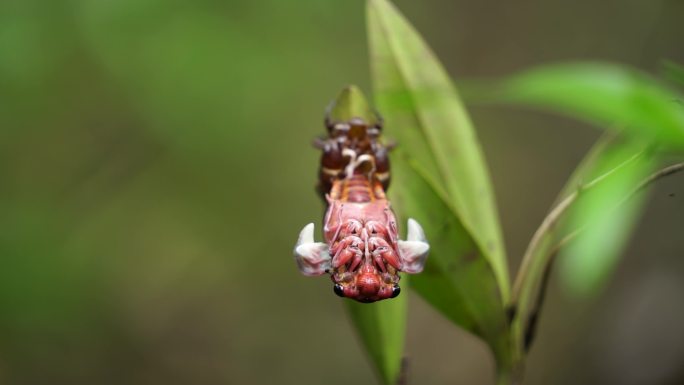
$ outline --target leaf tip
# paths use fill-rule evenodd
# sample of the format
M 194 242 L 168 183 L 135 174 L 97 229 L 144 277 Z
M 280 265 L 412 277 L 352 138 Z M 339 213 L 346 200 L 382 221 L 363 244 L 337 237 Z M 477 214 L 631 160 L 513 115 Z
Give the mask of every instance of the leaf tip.
M 341 123 L 347 123 L 355 119 L 361 119 L 365 124 L 372 125 L 377 124 L 378 120 L 376 115 L 370 106 L 364 94 L 358 86 L 352 84 L 344 87 L 337 97 L 328 108 L 328 120 L 330 124 Z

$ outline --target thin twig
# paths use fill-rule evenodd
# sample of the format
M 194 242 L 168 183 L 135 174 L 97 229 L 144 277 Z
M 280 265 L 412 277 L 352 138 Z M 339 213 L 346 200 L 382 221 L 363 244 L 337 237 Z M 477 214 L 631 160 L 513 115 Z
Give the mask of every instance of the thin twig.
M 560 241 L 552 250 L 549 255 L 549 260 L 544 270 L 540 284 L 540 289 L 534 305 L 531 310 L 528 319 L 527 326 L 524 333 L 524 345 L 523 343 L 524 352 L 528 352 L 536 334 L 536 329 L 540 313 L 544 303 L 551 274 L 557 255 L 564 246 L 578 235 L 583 228 L 575 231 L 569 234 Z
M 527 353 L 534 339 L 540 313 L 543 306 L 548 288 L 548 284 L 552 270 L 556 257 L 561 249 L 568 243 L 577 237 L 587 226 L 583 226 L 567 235 L 555 246 L 549 254 L 549 260 L 545 268 L 540 284 L 539 292 L 534 305 L 530 311 L 526 328 L 524 334 L 524 349 Z M 662 178 L 684 170 L 684 161 L 664 168 L 652 174 L 644 180 L 623 199 L 616 205 L 616 209 L 650 184 Z
M 684 162 L 669 166 L 658 171 L 651 175 L 640 183 L 620 204 L 629 199 L 635 194 L 650 184 L 661 178 L 671 175 L 684 170 Z
M 403 357 L 401 361 L 399 375 L 396 382 L 396 385 L 408 385 L 408 379 L 409 361 L 408 357 Z

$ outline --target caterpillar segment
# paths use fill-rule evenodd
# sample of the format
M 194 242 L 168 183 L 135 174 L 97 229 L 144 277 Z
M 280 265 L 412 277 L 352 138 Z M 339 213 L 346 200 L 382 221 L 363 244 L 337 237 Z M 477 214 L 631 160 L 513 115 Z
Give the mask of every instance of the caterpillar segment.
M 329 274 L 333 282 L 336 295 L 367 303 L 395 297 L 400 293 L 400 272 L 415 274 L 422 271 L 429 249 L 423 230 L 415 220 L 408 219 L 407 240 L 399 240 L 396 219 L 385 193 L 389 186 L 390 176 L 389 152 L 391 148 L 380 141 L 382 121 L 376 113 L 371 112 L 357 88 L 351 87 L 344 90 L 338 99 L 329 106 L 325 120 L 328 136 L 315 142 L 315 146 L 322 151 L 317 189 L 327 205 L 323 223 L 324 242 L 315 242 L 314 237 L 314 223 L 307 224 L 302 230 L 294 250 L 295 259 L 301 272 L 310 276 Z M 351 106 L 356 108 L 356 113 L 348 111 Z

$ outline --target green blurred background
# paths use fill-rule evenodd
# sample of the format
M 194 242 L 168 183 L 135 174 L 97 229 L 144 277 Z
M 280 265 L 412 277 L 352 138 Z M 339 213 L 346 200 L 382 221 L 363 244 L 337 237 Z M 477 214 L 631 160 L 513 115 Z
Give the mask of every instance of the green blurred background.
M 0 382 L 4 384 L 326 384 L 373 383 L 373 373 L 328 279 L 300 277 L 291 257 L 291 248 L 302 225 L 320 219 L 323 208 L 314 191 L 318 154 L 309 144 L 321 133 L 324 106 L 349 82 L 370 90 L 362 0 L 163 1 L 159 0 L 5 0 L 0 3 Z M 528 368 L 528 384 L 681 384 L 684 380 L 684 238 L 684 181 L 676 177 L 659 183 L 612 282 L 596 301 L 579 302 L 552 287 Z M 543 1 L 395 1 L 421 32 L 456 79 L 498 77 L 536 64 L 575 59 L 611 60 L 657 73 L 662 58 L 684 63 L 684 2 L 679 0 Z M 507 108 L 472 106 L 471 112 L 492 172 L 512 267 L 569 174 L 600 131 L 569 119 Z M 493 362 L 483 342 L 453 327 L 412 293 L 407 346 L 411 384 L 484 384 L 493 382 Z

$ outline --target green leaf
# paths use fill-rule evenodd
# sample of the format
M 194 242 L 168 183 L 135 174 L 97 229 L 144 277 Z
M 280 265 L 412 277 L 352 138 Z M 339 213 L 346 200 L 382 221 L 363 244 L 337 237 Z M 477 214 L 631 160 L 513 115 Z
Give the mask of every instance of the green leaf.
M 361 90 L 356 85 L 350 85 L 345 87 L 330 107 L 329 117 L 332 122 L 347 122 L 355 118 L 360 118 L 370 125 L 376 124 L 376 115 L 372 110 Z
M 368 0 L 368 26 L 370 42 L 371 65 L 375 95 L 378 105 L 386 116 L 388 129 L 406 151 L 423 166 L 431 179 L 439 182 L 439 189 L 445 193 L 459 217 L 485 253 L 485 257 L 492 265 L 504 299 L 508 297 L 508 273 L 504 247 L 492 188 L 482 152 L 471 123 L 457 92 L 444 68 L 420 36 L 400 13 L 387 0 Z
M 575 262 L 563 257 L 566 266 L 561 266 L 561 274 L 565 283 L 572 281 L 575 290 L 596 287 L 598 277 L 605 278 L 610 267 L 614 265 L 639 212 L 643 207 L 643 200 L 638 196 L 623 205 L 625 199 L 629 196 L 642 178 L 655 164 L 652 157 L 645 150 L 647 146 L 640 142 L 626 141 L 613 135 L 604 135 L 587 154 L 566 184 L 554 206 L 554 210 L 565 205 L 566 209 L 560 212 L 556 222 L 530 244 L 515 281 L 513 297 L 517 315 L 512 326 L 515 344 L 520 348 L 527 332 L 530 313 L 537 312 L 535 298 L 539 295 L 540 285 L 552 262 L 553 255 L 561 240 L 574 233 L 582 235 L 586 232 L 600 234 L 598 238 L 590 234 L 588 238 L 572 239 L 583 245 L 578 251 L 588 254 Z
M 582 171 L 584 178 L 592 179 L 627 162 L 629 163 L 585 193 L 581 193 L 577 201 L 569 211 L 565 226 L 566 232 L 582 229 L 578 237 L 562 250 L 558 266 L 562 285 L 572 294 L 579 296 L 586 296 L 594 293 L 603 285 L 616 264 L 645 205 L 645 194 L 641 193 L 626 199 L 643 179 L 656 170 L 657 163 L 653 156 L 644 153 L 644 145 L 620 141 L 612 143 L 605 148 L 591 165 Z
M 510 77 L 488 95 L 496 101 L 516 103 L 557 111 L 602 127 L 619 127 L 621 131 L 648 141 L 654 141 L 673 148 L 684 149 L 684 108 L 681 95 L 652 78 L 638 71 L 615 65 L 599 63 L 574 63 L 544 66 Z
M 405 334 L 408 296 L 407 291 L 407 281 L 404 277 L 402 281 L 403 294 L 393 299 L 368 304 L 360 303 L 350 300 L 346 300 L 348 312 L 364 346 L 375 365 L 384 384 L 391 385 L 396 384 L 401 371 L 401 365 Z
M 425 271 L 411 279 L 417 292 L 454 322 L 484 338 L 491 346 L 501 366 L 509 361 L 504 303 L 509 295 L 508 273 L 504 248 L 489 176 L 480 147 L 471 124 L 458 95 L 445 70 L 420 36 L 394 6 L 385 0 L 368 0 L 367 6 L 372 76 L 377 105 L 385 117 L 387 133 L 398 140 L 399 145 L 393 156 L 393 186 L 390 190 L 401 217 L 413 216 L 422 224 L 431 245 L 431 253 Z
M 393 197 L 399 216 L 404 219 L 409 215 L 421 223 L 431 245 L 431 249 L 425 270 L 421 273 L 411 277 L 411 282 L 414 289 L 434 307 L 446 316 L 449 320 L 482 337 L 489 344 L 496 356 L 501 368 L 508 366 L 510 362 L 508 343 L 507 326 L 498 284 L 491 266 L 484 257 L 482 252 L 453 209 L 446 200 L 426 177 L 425 170 L 403 150 L 398 150 L 393 160 L 393 176 L 397 185 L 402 187 L 394 190 Z

